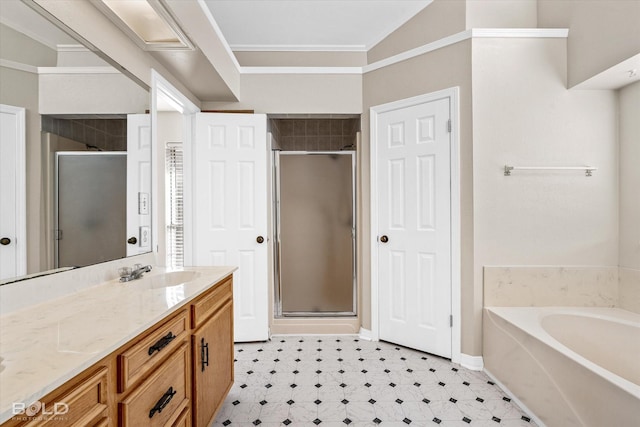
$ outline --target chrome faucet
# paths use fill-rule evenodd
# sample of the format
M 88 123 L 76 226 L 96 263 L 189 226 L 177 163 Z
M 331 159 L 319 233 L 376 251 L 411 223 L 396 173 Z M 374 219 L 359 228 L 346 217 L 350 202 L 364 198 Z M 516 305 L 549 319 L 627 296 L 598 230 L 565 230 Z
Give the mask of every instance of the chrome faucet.
M 143 274 L 152 270 L 151 265 L 143 266 L 140 264 L 135 264 L 133 268 L 128 267 L 124 267 L 119 269 L 120 279 L 121 282 L 126 282 L 139 279 L 143 276 Z

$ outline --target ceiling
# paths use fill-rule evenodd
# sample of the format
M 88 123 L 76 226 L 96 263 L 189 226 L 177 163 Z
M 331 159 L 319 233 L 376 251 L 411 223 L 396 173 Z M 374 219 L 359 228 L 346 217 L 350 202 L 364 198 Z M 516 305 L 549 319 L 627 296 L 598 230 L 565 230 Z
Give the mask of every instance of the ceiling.
M 224 35 L 232 50 L 337 50 L 364 51 L 368 50 L 427 6 L 433 0 L 251 0 L 204 0 Z

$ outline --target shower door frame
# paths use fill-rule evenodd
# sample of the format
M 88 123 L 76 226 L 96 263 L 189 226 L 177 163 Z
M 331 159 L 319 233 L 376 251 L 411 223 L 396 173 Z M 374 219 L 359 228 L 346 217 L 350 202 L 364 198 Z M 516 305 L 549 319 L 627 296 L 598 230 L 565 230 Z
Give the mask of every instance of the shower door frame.
M 126 170 L 127 151 L 58 151 L 54 153 L 53 188 L 53 226 L 53 256 L 54 268 L 62 268 L 67 266 L 60 266 L 60 241 L 62 236 L 59 235 L 60 225 L 60 205 L 59 201 L 60 193 L 60 167 L 59 163 L 62 156 L 67 158 L 78 157 L 92 157 L 111 156 L 124 158 Z M 129 219 L 125 211 L 125 222 L 122 236 L 124 249 L 124 255 L 121 259 L 127 257 L 126 253 L 127 251 L 125 240 L 127 235 L 127 227 Z M 125 210 L 127 206 L 127 196 L 126 192 L 127 182 L 125 179 L 125 192 L 123 193 Z M 108 260 L 96 261 L 96 263 L 104 262 Z M 81 266 L 94 265 L 92 264 L 86 264 Z
M 314 317 L 329 318 L 357 317 L 357 311 L 357 248 L 357 218 L 356 151 L 284 151 L 275 149 L 273 153 L 273 201 L 274 245 L 273 243 L 274 263 L 274 318 Z M 334 312 L 283 312 L 282 308 L 281 267 L 281 256 L 280 215 L 281 186 L 280 177 L 280 158 L 284 155 L 345 155 L 351 157 L 352 195 L 352 234 L 351 238 L 352 250 L 352 311 Z

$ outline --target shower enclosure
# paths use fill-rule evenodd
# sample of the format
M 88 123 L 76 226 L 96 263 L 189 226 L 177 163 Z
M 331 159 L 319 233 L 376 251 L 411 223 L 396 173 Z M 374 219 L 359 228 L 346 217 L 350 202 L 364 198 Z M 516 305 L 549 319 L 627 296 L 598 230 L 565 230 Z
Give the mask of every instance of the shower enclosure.
M 73 152 L 56 152 L 55 162 L 54 263 L 55 268 L 74 266 L 83 266 L 126 257 L 126 231 L 127 219 L 126 212 L 127 152 Z
M 276 207 L 275 211 L 276 225 L 276 317 L 305 316 L 354 316 L 356 311 L 355 252 L 355 153 L 346 151 L 332 152 L 290 152 L 280 151 L 275 154 Z

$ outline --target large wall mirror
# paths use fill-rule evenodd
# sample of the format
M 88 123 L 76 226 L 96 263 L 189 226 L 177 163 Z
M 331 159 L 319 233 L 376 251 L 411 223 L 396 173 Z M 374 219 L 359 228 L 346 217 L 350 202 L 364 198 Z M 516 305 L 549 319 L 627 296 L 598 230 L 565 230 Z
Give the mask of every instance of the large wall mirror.
M 0 284 L 6 284 L 22 278 L 84 266 L 152 251 L 151 172 L 151 138 L 148 89 L 133 81 L 20 0 L 2 0 L 0 11 L 0 103 L 2 107 L 2 145 L 0 199 Z M 21 179 L 21 163 L 27 167 Z

